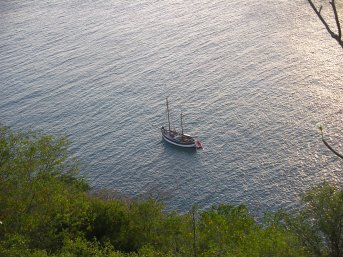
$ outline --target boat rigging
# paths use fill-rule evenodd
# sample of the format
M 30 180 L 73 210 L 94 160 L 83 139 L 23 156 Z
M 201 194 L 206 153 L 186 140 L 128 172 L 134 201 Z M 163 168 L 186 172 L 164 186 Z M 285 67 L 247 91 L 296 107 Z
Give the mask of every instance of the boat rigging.
M 166 98 L 167 113 L 168 123 L 168 129 L 167 129 L 163 127 L 161 129 L 162 136 L 164 140 L 171 144 L 182 147 L 189 148 L 194 148 L 201 149 L 203 148 L 203 144 L 197 139 L 187 134 L 184 134 L 183 125 L 183 115 L 181 111 L 181 132 L 179 132 L 174 129 L 172 131 L 170 124 L 170 112 L 169 107 L 168 98 Z

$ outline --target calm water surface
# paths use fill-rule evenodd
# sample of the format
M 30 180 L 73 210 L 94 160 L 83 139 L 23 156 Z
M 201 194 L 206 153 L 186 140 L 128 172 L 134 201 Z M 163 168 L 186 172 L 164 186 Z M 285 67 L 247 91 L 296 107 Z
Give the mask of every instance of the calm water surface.
M 330 153 L 321 142 L 316 124 L 325 123 L 327 139 L 339 150 L 343 151 L 342 117 L 343 113 L 343 51 L 323 28 L 306 1 L 270 0 L 191 0 L 187 1 L 171 0 L 98 0 L 92 1 L 68 0 L 44 1 L 1 0 L 0 6 L 0 121 L 16 129 L 34 128 L 55 135 L 67 135 L 72 141 L 71 151 L 82 162 L 82 174 L 94 187 L 113 189 L 132 196 L 152 192 L 165 199 L 167 208 L 186 212 L 194 202 L 204 209 L 216 203 L 245 203 L 258 215 L 268 210 L 295 207 L 301 193 L 322 180 L 342 184 L 342 162 Z M 203 151 L 187 151 L 166 145 L 161 139 L 160 126 L 166 126 L 165 96 L 170 100 L 172 126 L 179 128 L 179 117 L 181 109 L 185 114 L 185 131 L 198 136 L 206 146 Z

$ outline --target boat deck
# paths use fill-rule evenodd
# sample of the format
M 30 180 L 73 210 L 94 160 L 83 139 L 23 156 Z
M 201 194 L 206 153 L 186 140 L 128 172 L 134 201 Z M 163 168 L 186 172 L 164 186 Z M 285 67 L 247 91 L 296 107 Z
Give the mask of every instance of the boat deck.
M 194 138 L 188 135 L 185 135 L 173 130 L 169 130 L 165 129 L 162 127 L 161 129 L 162 135 L 166 141 L 167 141 L 173 144 L 186 147 L 195 147 L 195 142 Z

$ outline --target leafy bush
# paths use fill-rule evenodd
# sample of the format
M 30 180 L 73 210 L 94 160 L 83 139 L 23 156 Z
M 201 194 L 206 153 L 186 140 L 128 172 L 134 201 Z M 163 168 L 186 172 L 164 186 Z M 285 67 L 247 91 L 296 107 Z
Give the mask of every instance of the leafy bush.
M 322 256 L 343 257 L 343 190 L 325 182 L 314 187 L 304 194 L 301 201 L 302 207 L 300 211 L 287 215 L 285 213 L 285 221 L 288 229 L 295 233 L 302 244 L 307 250 L 311 256 Z

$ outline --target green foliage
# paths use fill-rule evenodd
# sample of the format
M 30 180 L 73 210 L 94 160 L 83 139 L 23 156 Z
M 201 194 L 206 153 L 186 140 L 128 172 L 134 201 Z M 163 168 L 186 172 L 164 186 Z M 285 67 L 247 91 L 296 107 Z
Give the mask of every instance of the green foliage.
M 210 210 L 198 211 L 195 207 L 191 213 L 179 214 L 175 212 L 165 213 L 163 204 L 152 199 L 136 201 L 110 197 L 104 198 L 90 194 L 88 183 L 77 177 L 78 167 L 77 162 L 68 158 L 68 141 L 64 138 L 57 139 L 53 137 L 32 132 L 16 133 L 5 127 L 0 125 L 0 256 L 15 257 L 19 256 L 56 257 L 103 256 L 113 257 L 194 256 L 280 256 L 341 256 L 342 240 L 342 192 L 327 184 L 311 189 L 303 199 L 304 207 L 301 212 L 295 215 L 288 215 L 282 212 L 267 215 L 265 224 L 257 224 L 244 205 L 235 206 L 225 205 L 213 206 Z
M 259 238 L 263 240 L 261 240 L 259 246 L 260 256 L 297 256 L 299 257 L 304 256 L 308 256 L 307 252 L 301 244 L 296 236 L 284 226 L 283 218 L 285 214 L 283 211 L 279 211 L 275 213 L 266 213 L 264 222 L 263 229 L 259 235 Z
M 87 214 L 89 205 L 86 199 L 85 188 L 83 180 L 69 179 L 78 171 L 75 162 L 67 160 L 67 151 L 68 143 L 65 138 L 56 139 L 51 136 L 42 135 L 33 132 L 21 133 L 15 133 L 5 127 L 0 127 L 0 207 L 0 219 L 3 223 L 0 228 L 0 240 L 4 235 L 19 234 L 28 239 L 28 245 L 33 248 L 54 250 L 60 247 L 65 236 L 74 236 L 87 225 L 90 218 Z
M 124 202 L 111 200 L 104 200 L 97 198 L 94 197 L 90 198 L 91 202 L 91 211 L 94 215 L 94 219 L 91 224 L 91 228 L 87 235 L 88 239 L 96 238 L 100 243 L 104 243 L 108 241 L 114 246 L 118 249 L 125 250 L 126 242 L 125 238 L 123 238 L 123 234 L 127 227 L 129 222 L 128 217 L 128 206 Z
M 225 253 L 235 253 L 235 251 L 243 246 L 245 241 L 251 232 L 256 229 L 254 220 L 250 216 L 245 206 L 243 205 L 236 207 L 225 205 L 221 205 L 217 207 L 212 207 L 212 209 L 206 212 L 202 213 L 199 223 L 200 232 L 199 235 L 199 244 L 201 252 L 205 252 L 205 256 L 223 255 Z
M 289 229 L 295 233 L 311 255 L 316 256 L 324 256 L 343 257 L 343 190 L 324 182 L 308 191 L 302 198 L 302 208 L 300 212 L 285 216 L 286 223 Z
M 101 246 L 97 241 L 93 240 L 85 240 L 84 238 L 78 237 L 77 238 L 73 240 L 69 239 L 65 240 L 64 245 L 58 254 L 58 256 L 73 257 L 124 257 L 125 255 L 119 252 L 116 252 L 113 247 L 109 244 L 105 244 L 104 246 Z
M 47 257 L 48 255 L 46 251 L 45 250 L 41 250 L 35 249 L 33 250 L 29 249 L 28 244 L 28 239 L 21 235 L 17 234 L 12 234 L 14 235 L 10 235 L 6 236 L 6 240 L 4 240 L 0 241 L 0 256 L 13 257 L 31 256 L 36 257 Z
M 277 218 L 277 214 L 269 214 L 268 222 L 263 225 L 258 225 L 249 213 L 247 208 L 243 205 L 236 206 L 220 205 L 202 213 L 199 222 L 199 246 L 202 256 L 279 256 L 306 256 L 302 248 L 297 244 L 297 240 L 280 225 Z
M 91 227 L 93 227 L 88 234 L 88 238 L 95 238 L 102 243 L 109 242 L 117 249 L 126 252 L 138 251 L 147 246 L 165 252 L 171 251 L 175 254 L 180 254 L 183 250 L 185 241 L 183 236 L 188 233 L 187 228 L 188 220 L 176 213 L 164 214 L 162 204 L 151 199 L 143 201 L 133 201 L 127 202 L 116 200 L 103 200 L 96 198 L 92 198 L 92 211 L 95 217 Z
M 126 245 L 128 246 L 127 251 L 135 251 L 137 250 L 146 244 L 158 245 L 161 242 L 159 237 L 161 226 L 160 226 L 163 219 L 163 206 L 157 202 L 151 199 L 150 200 L 135 203 L 129 205 L 128 222 L 127 227 L 124 232 L 123 237 L 127 240 Z

